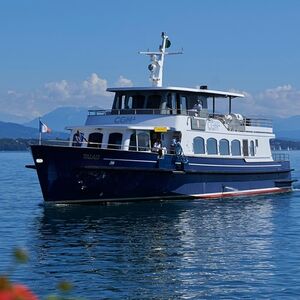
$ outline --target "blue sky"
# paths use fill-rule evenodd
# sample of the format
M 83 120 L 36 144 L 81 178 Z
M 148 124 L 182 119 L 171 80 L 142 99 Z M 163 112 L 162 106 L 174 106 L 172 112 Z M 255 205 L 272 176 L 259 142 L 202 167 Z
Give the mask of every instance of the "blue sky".
M 1 0 L 0 7 L 0 112 L 26 116 L 30 118 L 43 114 L 59 106 L 67 105 L 88 106 L 94 105 L 109 106 L 111 99 L 105 91 L 106 87 L 127 84 L 140 85 L 145 86 L 149 84 L 147 67 L 148 58 L 136 53 L 147 49 L 156 50 L 160 41 L 160 33 L 165 30 L 171 39 L 173 51 L 184 49 L 184 55 L 167 57 L 165 68 L 164 85 L 195 87 L 204 83 L 213 89 L 235 90 L 245 92 L 248 105 L 258 113 L 262 113 L 286 116 L 300 114 L 300 1 L 294 0 L 248 0 L 193 0 L 178 1 L 94 0 L 79 1 L 55 0 L 47 1 Z M 239 108 L 247 110 L 247 105 L 242 104 Z

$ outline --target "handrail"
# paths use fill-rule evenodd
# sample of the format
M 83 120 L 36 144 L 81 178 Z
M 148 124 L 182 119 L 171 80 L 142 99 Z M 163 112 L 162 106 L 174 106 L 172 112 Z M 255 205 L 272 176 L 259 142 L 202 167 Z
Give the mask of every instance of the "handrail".
M 195 110 L 196 109 L 173 109 L 169 108 L 159 109 L 161 108 L 154 109 L 150 109 L 145 108 L 141 109 L 113 109 L 107 110 L 103 109 L 93 110 L 88 110 L 89 116 L 97 116 L 120 115 L 137 115 L 141 114 L 152 115 L 176 115 L 195 116 L 199 116 Z M 262 127 L 272 128 L 272 120 L 267 118 L 254 116 L 243 116 L 239 115 L 243 118 L 239 120 L 241 126 Z M 229 115 L 219 114 L 218 113 L 210 114 L 206 110 L 202 110 L 203 116 L 200 115 L 200 117 L 222 120 L 226 123 L 226 117 Z
M 244 119 L 244 124 L 245 126 L 262 127 L 266 127 L 271 128 L 273 127 L 273 123 L 271 119 L 263 118 L 250 117 L 249 119 L 248 117 Z
M 85 141 L 79 142 L 69 141 L 63 140 L 65 141 L 57 140 L 42 140 L 41 143 L 43 145 L 57 146 L 61 146 L 73 148 L 98 148 L 114 150 L 123 150 L 124 146 L 120 144 L 104 143 L 100 143 Z M 139 146 L 128 145 L 128 151 L 137 151 L 152 152 L 152 148 L 148 146 L 143 146 L 139 145 Z
M 140 114 L 152 114 L 150 115 L 159 114 L 168 114 L 166 115 L 173 114 L 177 114 L 179 110 L 175 109 L 168 109 L 170 108 L 163 109 L 159 108 L 153 109 L 144 108 L 140 109 L 127 108 L 129 109 L 113 109 L 107 110 L 103 109 L 95 110 L 88 110 L 88 115 L 91 116 L 97 116 L 118 115 L 126 115 L 131 114 L 135 115 Z M 187 114 L 183 112 L 187 111 L 185 110 L 181 110 L 182 114 Z

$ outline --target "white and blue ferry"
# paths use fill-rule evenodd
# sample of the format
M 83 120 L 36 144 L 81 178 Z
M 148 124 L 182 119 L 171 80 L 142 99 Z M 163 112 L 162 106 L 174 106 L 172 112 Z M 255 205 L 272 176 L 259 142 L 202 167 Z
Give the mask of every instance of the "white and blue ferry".
M 45 201 L 63 203 L 105 202 L 160 199 L 193 198 L 212 198 L 285 192 L 292 190 L 291 170 L 289 161 L 283 157 L 272 157 L 270 142 L 274 137 L 271 121 L 264 119 L 250 117 L 232 112 L 232 99 L 245 97 L 239 93 L 211 90 L 204 86 L 197 88 L 190 88 L 163 86 L 162 82 L 164 58 L 168 54 L 175 54 L 166 51 L 170 44 L 168 36 L 162 33 L 162 43 L 157 52 L 140 52 L 150 56 L 151 63 L 148 67 L 152 83 L 152 87 L 131 87 L 109 88 L 108 91 L 114 93 L 114 101 L 111 110 L 90 110 L 84 126 L 68 127 L 71 131 L 70 139 L 66 145 L 41 144 L 31 146 L 32 155 Z M 228 110 L 222 114 L 216 112 L 216 99 L 222 99 L 228 103 Z

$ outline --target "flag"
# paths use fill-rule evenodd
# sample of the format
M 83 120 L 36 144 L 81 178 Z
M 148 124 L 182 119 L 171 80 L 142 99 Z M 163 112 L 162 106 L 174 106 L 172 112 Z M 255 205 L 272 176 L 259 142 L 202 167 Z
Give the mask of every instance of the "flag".
M 39 132 L 42 133 L 50 133 L 51 131 L 51 129 L 45 124 L 39 120 Z

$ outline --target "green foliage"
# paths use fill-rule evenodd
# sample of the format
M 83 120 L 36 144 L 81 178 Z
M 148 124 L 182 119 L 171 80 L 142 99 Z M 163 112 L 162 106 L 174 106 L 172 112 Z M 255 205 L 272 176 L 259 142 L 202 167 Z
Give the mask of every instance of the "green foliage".
M 28 261 L 28 255 L 26 251 L 25 250 L 20 248 L 16 248 L 13 253 L 14 255 L 15 260 L 17 263 L 21 263 L 21 264 L 29 262 Z
M 58 284 L 58 289 L 62 292 L 68 292 L 72 290 L 73 286 L 70 282 L 66 281 L 63 281 Z
M 45 298 L 47 300 L 79 300 L 79 298 L 76 298 L 68 295 L 73 289 L 73 284 L 70 282 L 65 280 L 60 282 L 57 284 L 58 294 L 54 294 L 50 295 Z M 13 290 L 14 286 L 14 284 L 10 282 L 9 276 L 12 274 L 15 269 L 16 266 L 13 266 L 8 273 L 4 275 L 0 275 L 0 299 L 2 299 L 1 296 L 1 291 Z M 13 254 L 14 262 L 18 264 L 24 264 L 28 262 L 29 258 L 27 251 L 21 248 L 15 248 L 13 252 Z M 38 298 L 34 295 L 35 298 L 17 298 L 20 299 L 36 299 Z M 25 289 L 27 289 L 26 286 Z

